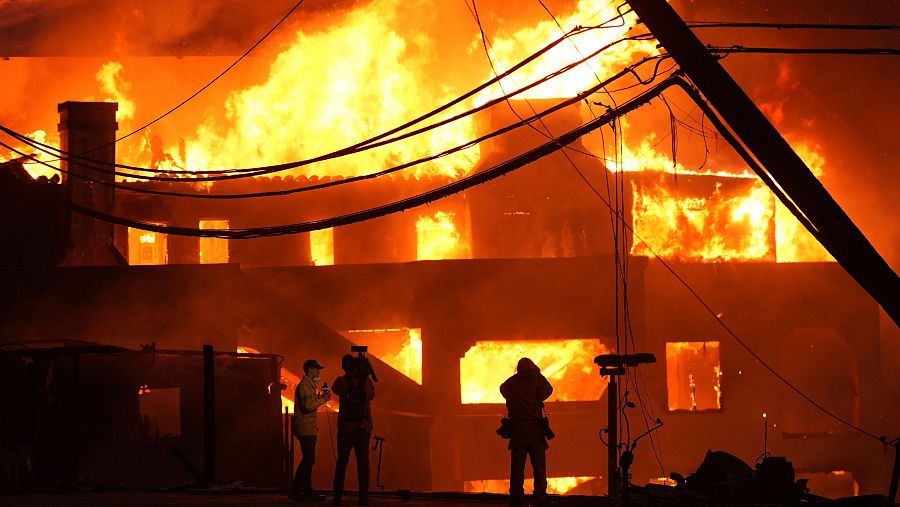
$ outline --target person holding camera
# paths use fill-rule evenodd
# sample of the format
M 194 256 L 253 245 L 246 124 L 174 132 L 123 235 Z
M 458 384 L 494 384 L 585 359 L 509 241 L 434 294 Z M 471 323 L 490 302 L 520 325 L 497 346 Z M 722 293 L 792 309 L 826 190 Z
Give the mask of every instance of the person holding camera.
M 521 358 L 517 365 L 517 372 L 503 383 L 499 389 L 506 401 L 510 430 L 510 436 L 508 448 L 511 452 L 510 485 L 510 505 L 523 505 L 524 499 L 525 459 L 529 457 L 532 465 L 534 480 L 534 495 L 538 503 L 546 498 L 547 479 L 546 462 L 547 439 L 549 432 L 549 423 L 543 416 L 543 402 L 551 395 L 553 388 L 530 358 Z
M 300 444 L 302 458 L 295 473 L 289 497 L 296 501 L 316 501 L 326 499 L 323 495 L 316 494 L 312 486 L 312 469 L 315 462 L 315 454 L 317 439 L 317 409 L 331 399 L 331 394 L 328 390 L 327 383 L 323 386 L 321 394 L 317 391 L 317 383 L 320 378 L 320 372 L 324 367 L 314 359 L 309 359 L 303 363 L 304 376 L 296 387 L 294 396 L 295 410 L 292 427 L 293 432 Z
M 342 368 L 345 374 L 334 381 L 332 390 L 339 397 L 338 434 L 337 441 L 338 453 L 333 486 L 334 493 L 333 504 L 340 505 L 342 496 L 346 470 L 352 449 L 356 458 L 359 492 L 358 505 L 368 505 L 369 475 L 369 442 L 373 426 L 370 403 L 375 397 L 374 383 L 370 377 L 371 365 L 362 353 L 358 357 L 348 354 L 342 358 Z

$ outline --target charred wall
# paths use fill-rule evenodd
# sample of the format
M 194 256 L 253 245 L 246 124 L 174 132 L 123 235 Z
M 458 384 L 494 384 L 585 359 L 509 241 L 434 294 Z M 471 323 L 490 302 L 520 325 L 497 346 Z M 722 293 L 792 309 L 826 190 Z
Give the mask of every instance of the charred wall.
M 888 401 L 883 399 L 877 306 L 836 263 L 775 264 L 771 263 L 677 264 L 673 266 L 734 332 L 769 365 L 823 406 L 856 424 L 874 431 L 884 431 L 883 418 Z M 751 463 L 763 452 L 763 413 L 768 414 L 768 452 L 789 457 L 798 471 L 809 473 L 842 470 L 851 472 L 865 493 L 882 491 L 887 467 L 881 447 L 817 411 L 772 375 L 731 337 L 661 264 L 651 260 L 646 273 L 648 351 L 664 358 L 666 342 L 718 341 L 721 347 L 721 409 L 701 412 L 671 411 L 666 405 L 666 371 L 664 363 L 644 369 L 656 410 L 667 422 L 662 437 L 666 467 L 671 470 L 692 471 L 700 463 L 707 448 L 726 450 Z

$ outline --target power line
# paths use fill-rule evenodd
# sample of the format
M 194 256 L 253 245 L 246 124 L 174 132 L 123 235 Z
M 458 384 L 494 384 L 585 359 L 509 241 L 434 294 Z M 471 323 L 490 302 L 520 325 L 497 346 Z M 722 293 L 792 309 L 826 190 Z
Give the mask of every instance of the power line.
M 765 47 L 746 47 L 741 45 L 725 46 L 706 45 L 707 49 L 712 53 L 724 54 L 739 53 L 785 54 L 815 54 L 838 55 L 892 56 L 896 56 L 900 55 L 900 49 L 892 48 L 787 48 Z
M 97 161 L 91 161 L 95 164 L 101 164 L 101 167 L 68 161 L 72 165 L 86 167 L 98 172 L 155 181 L 168 181 L 192 183 L 204 181 L 216 181 L 264 175 L 288 169 L 365 151 L 408 138 L 453 122 L 486 109 L 505 100 L 510 96 L 515 96 L 565 73 L 598 54 L 626 40 L 625 38 L 613 42 L 599 49 L 583 59 L 569 64 L 546 76 L 520 88 L 509 95 L 493 99 L 481 105 L 425 127 L 413 130 L 396 137 L 383 140 L 363 146 L 356 145 L 310 159 L 282 165 L 276 170 L 262 170 L 249 174 L 189 178 L 134 175 L 130 173 L 123 173 L 103 168 L 104 163 Z M 47 148 L 57 151 L 57 149 L 30 139 L 22 134 L 0 125 L 1 131 L 36 149 L 47 152 Z M 63 170 L 33 158 L 38 163 L 55 170 Z M 393 133 L 413 123 L 409 122 L 405 125 L 392 130 Z M 178 196 L 191 196 L 198 195 L 182 193 Z M 122 164 L 114 164 L 114 166 L 131 168 Z M 637 75 L 633 70 L 634 66 L 629 66 L 632 74 Z M 467 98 L 468 93 L 454 102 Z M 21 155 L 22 151 L 12 150 Z M 422 116 L 414 123 L 426 116 Z M 383 137 L 383 134 L 375 137 Z
M 783 29 L 804 29 L 827 30 L 848 30 L 879 31 L 896 30 L 900 29 L 900 25 L 855 24 L 788 23 L 743 22 L 698 21 L 686 21 L 687 27 L 692 28 L 760 28 Z
M 237 229 L 204 229 L 161 225 L 132 220 L 107 214 L 71 203 L 66 203 L 72 210 L 94 218 L 116 224 L 160 233 L 204 237 L 216 237 L 228 239 L 245 239 L 301 233 L 360 222 L 399 212 L 426 204 L 495 179 L 509 173 L 563 148 L 581 137 L 646 104 L 672 86 L 678 86 L 690 94 L 697 92 L 678 75 L 671 77 L 615 109 L 610 109 L 600 116 L 546 143 L 483 171 L 460 179 L 447 185 L 407 198 L 373 208 L 321 220 L 269 227 Z M 714 319 L 749 353 L 779 380 L 820 411 L 851 428 L 886 445 L 886 437 L 880 437 L 834 414 L 804 393 L 783 376 L 756 353 L 729 327 L 688 283 L 625 221 L 623 216 L 617 216 L 622 223 L 659 261 L 701 304 Z M 730 142 L 736 141 L 726 130 L 720 133 Z M 722 123 L 710 116 L 718 128 Z M 608 206 L 612 206 L 597 193 L 595 193 Z
M 233 179 L 268 174 L 295 168 L 355 153 L 401 140 L 416 134 L 405 134 L 380 143 L 376 142 L 402 131 L 428 118 L 436 115 L 474 96 L 500 80 L 510 75 L 552 49 L 573 35 L 596 29 L 603 28 L 618 18 L 612 18 L 597 25 L 585 27 L 578 27 L 525 58 L 500 75 L 463 94 L 455 99 L 392 129 L 347 147 L 309 159 L 274 165 L 256 167 L 191 171 L 140 167 L 117 163 L 112 166 L 134 171 L 161 174 L 218 174 L 224 176 L 204 177 L 190 177 L 191 181 L 212 181 L 222 179 Z M 29 139 L 25 135 L 0 125 L 0 130 L 42 151 L 64 154 L 68 157 L 59 157 L 70 162 L 72 158 L 94 163 L 104 163 L 83 156 L 64 152 L 52 146 Z M 115 173 L 122 176 L 154 180 L 184 182 L 186 178 L 158 177 L 151 177 L 125 173 Z M 600 50 L 604 50 L 627 39 L 621 39 Z M 432 129 L 448 122 L 440 122 L 429 127 Z M 562 73 L 576 65 L 572 65 L 558 71 Z M 468 114 L 476 112 L 471 110 Z
M 270 191 L 229 194 L 211 194 L 178 192 L 131 186 L 126 184 L 102 180 L 70 171 L 58 169 L 1 141 L 0 145 L 24 157 L 46 166 L 60 171 L 78 179 L 131 192 L 172 197 L 180 197 L 204 199 L 238 199 L 282 196 L 342 185 L 368 179 L 372 179 L 435 160 L 472 147 L 483 141 L 504 134 L 522 126 L 527 125 L 565 107 L 585 99 L 603 87 L 627 75 L 634 73 L 634 69 L 649 61 L 664 57 L 647 57 L 620 71 L 605 81 L 588 89 L 574 97 L 558 103 L 542 112 L 444 151 L 376 172 L 337 180 L 332 180 L 306 186 Z M 506 100 L 502 97 L 494 101 Z
M 165 112 L 138 128 L 116 139 L 110 143 L 105 144 L 91 150 L 88 153 L 104 148 L 117 143 L 141 131 L 154 124 L 176 111 L 210 87 L 244 59 L 264 41 L 279 27 L 303 4 L 305 0 L 299 0 L 288 12 L 257 41 L 233 62 L 212 79 L 192 94 Z
M 673 77 L 668 79 L 614 109 L 610 109 L 600 116 L 550 141 L 492 167 L 423 193 L 376 207 L 330 218 L 306 222 L 266 227 L 234 229 L 204 229 L 164 225 L 138 221 L 112 215 L 71 203 L 64 203 L 72 210 L 97 219 L 116 224 L 159 233 L 200 237 L 215 237 L 227 239 L 245 239 L 301 233 L 360 222 L 400 212 L 435 201 L 492 180 L 516 170 L 562 148 L 586 134 L 602 127 L 610 121 L 628 113 L 644 105 L 677 82 Z

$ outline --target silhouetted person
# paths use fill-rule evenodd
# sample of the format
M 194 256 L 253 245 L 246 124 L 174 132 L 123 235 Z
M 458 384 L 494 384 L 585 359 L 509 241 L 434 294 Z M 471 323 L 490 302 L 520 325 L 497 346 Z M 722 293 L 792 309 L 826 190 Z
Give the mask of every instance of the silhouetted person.
M 325 368 L 313 359 L 309 359 L 303 363 L 304 376 L 296 387 L 294 396 L 295 408 L 292 429 L 300 444 L 302 458 L 297 468 L 289 496 L 293 500 L 302 501 L 324 500 L 324 496 L 316 494 L 312 486 L 312 469 L 315 462 L 315 454 L 317 439 L 317 409 L 331 398 L 330 392 L 326 391 L 320 394 L 317 389 L 317 383 L 320 377 L 320 370 Z
M 546 497 L 547 480 L 546 463 L 546 449 L 549 448 L 545 435 L 543 419 L 543 402 L 551 395 L 553 388 L 532 360 L 523 357 L 517 364 L 517 372 L 500 386 L 500 391 L 505 399 L 511 427 L 511 435 L 508 448 L 511 452 L 510 485 L 510 504 L 520 505 L 524 502 L 525 456 L 530 458 L 534 479 L 534 495 L 539 501 Z
M 368 368 L 363 359 L 347 354 L 342 359 L 342 368 L 345 374 L 334 381 L 332 390 L 339 397 L 338 436 L 338 454 L 333 487 L 334 491 L 333 505 L 340 505 L 343 491 L 346 470 L 351 450 L 355 452 L 359 489 L 359 505 L 368 505 L 369 475 L 369 441 L 373 427 L 370 402 L 376 397 L 374 385 L 368 374 Z

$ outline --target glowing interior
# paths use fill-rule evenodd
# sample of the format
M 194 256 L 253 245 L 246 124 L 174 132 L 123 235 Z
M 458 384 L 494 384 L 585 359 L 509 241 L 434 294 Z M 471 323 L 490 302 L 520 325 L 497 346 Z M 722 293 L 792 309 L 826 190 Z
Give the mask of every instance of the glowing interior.
M 368 345 L 368 353 L 376 357 L 407 377 L 421 385 L 422 381 L 422 348 L 421 329 L 415 328 L 394 328 L 386 329 L 349 330 L 344 333 L 347 338 L 356 345 Z
M 685 410 L 689 411 L 716 410 L 721 408 L 721 389 L 720 378 L 722 374 L 719 352 L 719 342 L 709 341 L 705 342 L 666 342 L 666 363 L 668 394 L 668 410 Z
M 200 263 L 207 264 L 224 263 L 228 263 L 229 259 L 229 253 L 228 240 L 220 238 L 204 238 L 199 238 L 199 257 Z M 199 229 L 227 229 L 229 226 L 229 220 L 200 220 L 199 225 Z
M 536 363 L 554 387 L 554 391 L 548 401 L 591 401 L 600 399 L 607 386 L 607 380 L 601 378 L 592 360 L 597 355 L 610 353 L 610 349 L 597 339 L 561 339 L 557 340 L 522 341 L 479 341 L 460 359 L 461 399 L 463 404 L 504 403 L 498 387 L 513 373 L 520 358 L 527 357 Z

